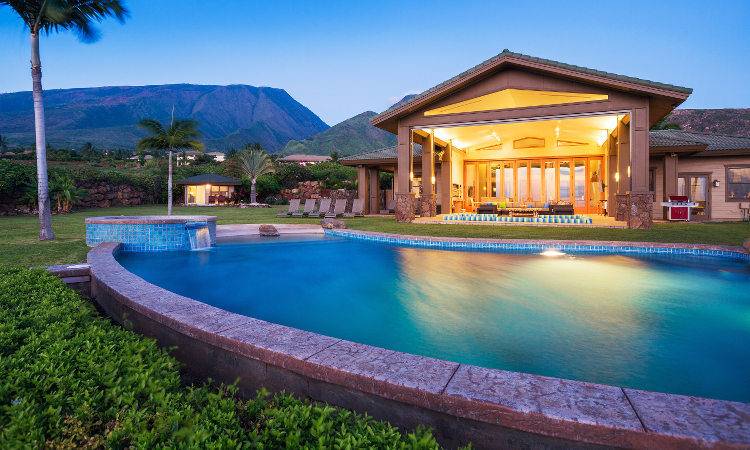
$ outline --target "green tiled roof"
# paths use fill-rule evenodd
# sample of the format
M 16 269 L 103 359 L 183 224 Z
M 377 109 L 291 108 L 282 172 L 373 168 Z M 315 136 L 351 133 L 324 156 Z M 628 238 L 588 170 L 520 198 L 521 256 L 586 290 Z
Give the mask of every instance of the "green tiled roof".
M 180 180 L 176 180 L 175 183 L 184 184 L 216 184 L 220 183 L 229 184 L 229 183 L 238 185 L 242 184 L 241 181 L 214 173 L 208 173 L 186 178 Z
M 700 132 L 681 130 L 659 130 L 650 132 L 650 136 L 651 146 L 668 146 L 691 145 L 709 145 L 704 151 L 733 150 L 750 150 L 750 137 L 724 134 Z M 673 142 L 657 145 L 653 144 L 656 142 Z
M 340 161 L 376 160 L 380 160 L 397 159 L 398 155 L 397 146 L 392 146 L 376 150 L 362 153 L 340 159 Z M 414 143 L 413 146 L 413 158 L 421 158 L 422 152 L 422 145 Z
M 371 118 L 371 123 L 390 112 L 416 102 L 447 85 L 455 81 L 480 70 L 501 58 L 505 57 L 509 57 L 582 73 L 634 84 L 687 94 L 692 93 L 693 89 L 631 77 L 563 63 L 546 59 L 534 57 L 512 52 L 505 48 L 503 52 L 454 77 L 427 90 L 407 101 L 393 106 L 387 110 Z

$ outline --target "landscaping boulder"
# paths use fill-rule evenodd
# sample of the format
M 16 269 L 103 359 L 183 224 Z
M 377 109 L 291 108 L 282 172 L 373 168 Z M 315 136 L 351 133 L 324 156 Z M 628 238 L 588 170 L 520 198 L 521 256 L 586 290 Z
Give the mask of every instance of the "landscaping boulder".
M 271 225 L 265 224 L 259 226 L 259 232 L 261 236 L 279 236 L 279 233 L 275 227 Z
M 325 218 L 321 220 L 321 226 L 325 229 L 346 229 L 346 223 L 342 220 L 337 219 L 333 218 Z

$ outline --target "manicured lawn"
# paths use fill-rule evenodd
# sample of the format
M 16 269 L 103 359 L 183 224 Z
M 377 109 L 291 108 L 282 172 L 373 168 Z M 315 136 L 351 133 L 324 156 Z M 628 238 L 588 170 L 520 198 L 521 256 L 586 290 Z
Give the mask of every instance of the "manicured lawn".
M 346 219 L 347 227 L 362 230 L 411 235 L 451 237 L 514 239 L 549 239 L 693 243 L 740 246 L 750 235 L 750 222 L 656 224 L 653 230 L 629 230 L 625 229 L 474 225 L 437 225 L 396 223 L 392 217 Z M 83 210 L 67 215 L 53 216 L 52 223 L 57 240 L 40 242 L 36 240 L 38 233 L 38 218 L 33 216 L 0 217 L 0 266 L 8 267 L 65 264 L 83 261 L 89 249 L 85 244 L 85 217 L 112 215 L 166 215 L 166 205 L 149 205 L 144 206 Z M 218 224 L 255 223 L 319 223 L 319 219 L 276 219 L 275 214 L 286 207 L 278 206 L 268 209 L 242 209 L 230 207 L 174 207 L 174 214 L 201 214 L 218 216 Z

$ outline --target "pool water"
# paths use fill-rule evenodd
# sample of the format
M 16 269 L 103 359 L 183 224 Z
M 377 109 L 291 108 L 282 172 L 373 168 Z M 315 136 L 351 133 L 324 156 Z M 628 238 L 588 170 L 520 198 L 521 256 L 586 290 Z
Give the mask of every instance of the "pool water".
M 750 264 L 746 261 L 692 256 L 577 253 L 545 256 L 538 253 L 462 251 L 410 248 L 329 236 L 272 238 L 253 237 L 222 239 L 211 250 L 121 254 L 116 257 L 125 268 L 150 282 L 174 292 L 235 313 L 364 344 L 466 364 L 653 391 L 746 402 L 750 401 Z

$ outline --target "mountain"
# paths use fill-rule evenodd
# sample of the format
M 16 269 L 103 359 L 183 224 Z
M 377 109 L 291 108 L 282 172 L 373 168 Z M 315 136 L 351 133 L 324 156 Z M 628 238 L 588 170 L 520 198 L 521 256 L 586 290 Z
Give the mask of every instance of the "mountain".
M 750 136 L 750 109 L 679 109 L 674 111 L 667 119 L 668 122 L 677 122 L 684 130 L 738 135 L 745 136 Z
M 371 111 L 367 111 L 344 121 L 310 138 L 302 140 L 290 141 L 278 152 L 285 155 L 298 154 L 321 155 L 329 155 L 334 151 L 338 151 L 341 156 L 350 155 L 396 145 L 398 136 L 375 127 L 369 121 L 376 113 Z
M 156 118 L 164 123 L 170 119 L 173 111 L 175 117 L 199 120 L 207 149 L 224 151 L 230 147 L 239 147 L 248 142 L 259 141 L 269 151 L 278 150 L 291 140 L 305 139 L 329 128 L 320 118 L 295 100 L 283 89 L 237 85 L 222 86 L 178 84 L 172 85 L 106 87 L 75 89 L 47 90 L 44 95 L 48 144 L 56 148 L 75 148 L 88 141 L 100 149 L 121 148 L 134 149 L 138 140 L 146 134 L 135 125 L 143 118 Z M 0 135 L 6 136 L 10 145 L 29 145 L 34 142 L 34 122 L 32 92 L 0 94 Z

